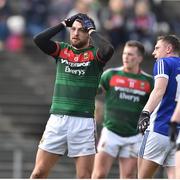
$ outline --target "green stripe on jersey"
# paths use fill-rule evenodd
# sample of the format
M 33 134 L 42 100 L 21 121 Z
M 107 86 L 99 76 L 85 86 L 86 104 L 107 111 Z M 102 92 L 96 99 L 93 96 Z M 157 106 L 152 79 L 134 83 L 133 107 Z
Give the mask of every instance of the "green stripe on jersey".
M 96 57 L 96 53 L 97 49 L 93 47 L 89 48 L 85 50 L 76 50 L 71 46 L 67 44 L 61 43 L 61 48 L 60 57 L 56 57 L 57 67 L 56 78 L 53 97 L 52 104 L 50 111 L 51 113 L 80 116 L 89 117 L 94 117 L 95 101 L 95 97 L 97 90 L 99 82 L 103 69 L 103 64 L 98 61 Z
M 153 81 L 152 76 L 146 74 L 142 71 L 138 74 L 127 73 L 122 70 L 122 68 L 113 68 L 104 72 L 101 78 L 100 85 L 104 87 L 106 91 L 105 101 L 105 105 L 104 126 L 105 126 L 112 131 L 122 136 L 130 136 L 134 135 L 138 133 L 136 129 L 139 115 L 147 101 L 149 97 L 150 93 L 153 88 Z
M 56 80 L 56 84 L 68 85 L 73 86 L 77 86 L 78 83 L 78 86 L 83 87 L 93 87 L 97 88 L 97 82 L 96 84 L 97 78 L 96 76 L 86 76 L 86 80 L 84 81 L 82 81 L 82 77 L 78 77 L 78 75 L 75 79 L 74 76 L 75 75 L 68 75 L 64 73 L 58 73 L 57 76 Z

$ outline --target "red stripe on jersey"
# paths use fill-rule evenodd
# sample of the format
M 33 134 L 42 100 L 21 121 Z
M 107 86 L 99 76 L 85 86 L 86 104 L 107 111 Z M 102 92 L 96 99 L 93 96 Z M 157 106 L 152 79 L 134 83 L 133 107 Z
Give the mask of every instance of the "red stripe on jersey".
M 56 57 L 58 54 L 60 50 L 60 47 L 58 43 L 56 43 L 56 51 L 55 52 L 51 54 L 51 56 Z
M 59 56 L 60 57 L 67 60 L 71 62 L 77 63 L 78 62 L 83 62 L 92 61 L 94 60 L 94 56 L 92 51 L 89 50 L 81 53 L 79 54 L 74 53 L 73 51 L 68 49 L 69 48 L 65 48 L 61 50 Z
M 122 76 L 116 75 L 112 76 L 112 77 L 110 81 L 110 86 L 113 87 L 115 86 L 120 87 L 124 87 L 128 88 L 133 89 L 144 91 L 148 93 L 150 92 L 150 86 L 149 82 L 143 81 L 144 80 L 139 80 L 135 79 Z
M 102 60 L 101 59 L 97 50 L 96 54 L 98 61 L 99 61 L 104 64 L 106 63 Z

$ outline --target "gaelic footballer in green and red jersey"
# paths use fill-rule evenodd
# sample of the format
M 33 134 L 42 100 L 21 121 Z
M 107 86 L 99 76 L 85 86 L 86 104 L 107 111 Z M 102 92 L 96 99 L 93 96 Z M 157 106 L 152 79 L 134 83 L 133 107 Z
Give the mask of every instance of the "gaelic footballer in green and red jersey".
M 142 71 L 137 74 L 128 73 L 123 71 L 123 66 L 118 68 L 113 68 L 105 71 L 101 78 L 100 85 L 105 89 L 106 93 L 105 109 L 104 120 L 104 126 L 118 135 L 126 137 L 135 135 L 138 133 L 136 129 L 139 115 L 148 99 L 150 93 L 153 88 L 153 81 L 152 76 Z

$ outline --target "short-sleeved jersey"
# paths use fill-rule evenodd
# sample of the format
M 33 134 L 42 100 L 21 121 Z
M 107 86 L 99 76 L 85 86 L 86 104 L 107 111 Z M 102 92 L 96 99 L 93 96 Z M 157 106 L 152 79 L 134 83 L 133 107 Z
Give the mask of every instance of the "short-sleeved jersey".
M 92 46 L 88 48 L 82 50 L 78 50 L 74 49 L 71 45 L 61 42 L 63 43 L 59 43 L 60 47 L 59 55 L 55 57 L 57 64 L 57 68 L 55 84 L 54 91 L 50 113 L 55 114 L 61 114 L 74 116 L 89 117 L 94 117 L 95 101 L 95 95 L 96 95 L 99 82 L 103 69 L 104 64 L 98 60 L 97 55 L 97 49 Z
M 180 58 L 178 57 L 169 57 L 165 58 L 157 59 L 154 65 L 154 78 L 155 80 L 160 77 L 164 77 L 164 78 L 168 79 L 168 82 L 166 90 L 164 95 L 161 101 L 151 115 L 150 121 L 150 125 L 149 129 L 161 134 L 168 136 L 169 122 L 174 111 L 176 104 L 177 101 L 180 94 Z
M 139 117 L 140 113 L 149 97 L 150 93 L 153 88 L 153 80 L 152 76 L 142 71 L 137 74 L 128 73 L 123 71 L 123 67 L 108 69 L 101 75 L 100 85 L 106 90 L 105 97 L 104 120 L 103 125 L 108 129 L 117 134 L 121 136 L 127 137 L 132 136 L 137 134 L 137 124 Z

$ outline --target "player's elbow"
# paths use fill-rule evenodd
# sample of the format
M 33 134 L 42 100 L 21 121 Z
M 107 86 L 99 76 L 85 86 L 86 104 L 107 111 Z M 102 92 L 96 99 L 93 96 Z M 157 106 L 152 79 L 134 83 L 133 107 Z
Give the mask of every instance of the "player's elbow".
M 114 52 L 114 48 L 110 43 L 108 46 L 107 45 L 105 49 L 104 47 L 104 52 L 105 56 L 109 59 L 113 56 Z
M 40 39 L 39 35 L 35 35 L 33 38 L 34 43 L 37 45 L 39 45 L 41 42 L 41 37 Z
M 106 45 L 100 52 L 99 50 L 99 55 L 100 59 L 104 59 L 102 60 L 106 62 L 110 60 L 114 53 L 114 49 L 112 45 L 110 44 L 108 45 Z

